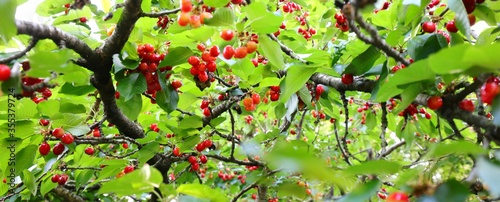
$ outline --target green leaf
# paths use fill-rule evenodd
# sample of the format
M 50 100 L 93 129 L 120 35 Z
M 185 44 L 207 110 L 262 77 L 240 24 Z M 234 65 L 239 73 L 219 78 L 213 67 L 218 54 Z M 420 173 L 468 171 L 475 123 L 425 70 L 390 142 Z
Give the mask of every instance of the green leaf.
M 50 177 L 46 177 L 48 178 L 45 178 L 41 184 L 40 189 L 40 193 L 43 197 L 44 196 L 53 189 L 59 185 L 57 183 L 52 182 Z
M 268 11 L 265 4 L 258 2 L 252 2 L 252 4 L 248 5 L 244 8 L 249 20 L 245 23 L 249 24 L 254 31 L 261 34 L 270 34 L 276 32 L 279 28 L 283 20 L 283 17 L 280 12 L 273 13 Z
M 59 101 L 55 100 L 47 100 L 43 102 L 40 102 L 37 106 L 37 108 L 40 114 L 50 117 L 54 115 L 58 112 L 59 112 L 60 105 Z
M 196 197 L 202 199 L 208 199 L 212 202 L 224 202 L 229 201 L 229 200 L 223 192 L 219 189 L 214 189 L 206 185 L 200 184 L 182 184 L 175 190 L 179 193 L 187 195 Z
M 147 86 L 145 77 L 141 74 L 139 73 L 133 73 L 120 80 L 118 80 L 117 90 L 124 99 L 125 102 L 131 99 L 134 95 L 143 93 L 147 90 Z
M 166 88 L 156 92 L 156 103 L 164 110 L 168 113 L 170 113 L 175 110 L 177 109 L 177 105 L 179 100 L 179 97 L 177 91 L 170 85 L 169 84 Z
M 248 80 L 248 77 L 253 74 L 255 68 L 253 64 L 249 58 L 242 58 L 244 59 L 237 60 L 236 63 L 231 66 L 232 72 L 239 77 L 244 80 Z
M 445 47 L 447 47 L 448 44 L 445 37 L 443 35 L 434 33 L 435 34 L 426 34 L 415 37 L 408 41 L 408 54 L 415 60 L 419 60 L 427 58 L 430 55 L 437 52 L 441 49 Z
M 482 179 L 483 184 L 489 187 L 489 191 L 491 195 L 498 196 L 500 195 L 500 183 L 498 183 L 498 179 L 500 179 L 500 166 L 497 165 L 490 162 L 483 157 L 480 157 L 476 162 L 477 175 Z
M 382 183 L 378 180 L 373 180 L 363 184 L 362 184 L 358 186 L 350 192 L 347 196 L 343 197 L 339 200 L 337 201 L 342 202 L 365 201 L 369 201 L 370 198 L 377 193 Z
M 276 41 L 271 40 L 267 35 L 259 35 L 259 46 L 262 50 L 263 55 L 268 59 L 270 63 L 274 68 L 275 69 L 280 70 L 284 68 L 285 66 L 283 55 L 281 51 L 281 49 L 279 45 Z
M 392 112 L 393 114 L 397 114 L 402 111 L 406 109 L 415 99 L 421 92 L 425 90 L 422 84 L 423 83 L 414 83 L 404 87 L 404 91 L 401 94 L 402 101 L 400 102 Z
M 92 86 L 91 85 L 75 86 L 73 84 L 66 82 L 66 84 L 65 82 L 61 88 L 60 87 L 59 93 L 70 95 L 84 95 L 89 93 L 95 90 L 96 89 Z
M 219 8 L 213 13 L 213 17 L 209 19 L 205 19 L 204 22 L 205 25 L 214 26 L 226 26 L 231 27 L 233 26 L 235 21 L 235 17 L 232 9 L 226 8 Z M 207 3 L 205 2 L 204 2 L 205 4 Z
M 476 7 L 473 13 L 474 15 L 480 19 L 484 20 L 488 25 L 493 26 L 497 25 L 496 19 L 495 16 L 495 12 L 488 7 L 488 6 L 480 4 L 476 4 Z
M 62 50 L 51 51 L 39 50 L 28 56 L 30 63 L 31 68 L 30 71 L 27 71 L 27 75 L 33 77 L 51 77 L 51 71 L 62 73 L 70 73 L 73 69 L 71 65 L 68 65 L 68 61 L 72 58 L 73 53 L 68 49 L 60 49 Z
M 374 161 L 370 161 L 364 162 L 358 165 L 353 165 L 349 167 L 345 170 L 345 173 L 352 175 L 365 174 L 392 174 L 396 173 L 400 170 L 401 166 L 401 165 L 395 162 L 393 162 L 385 160 L 372 160 Z
M 478 36 L 476 44 L 479 45 L 485 45 L 493 43 L 500 34 L 500 27 L 490 27 L 492 28 L 488 28 L 482 31 L 480 35 Z
M 495 96 L 495 97 L 492 104 L 491 108 L 491 113 L 493 117 L 493 124 L 497 126 L 500 126 L 500 96 Z
M 126 101 L 122 98 L 116 100 L 116 102 L 118 106 L 125 115 L 126 116 L 130 119 L 133 120 L 137 120 L 142 108 L 142 96 L 139 94 L 134 94 L 130 100 Z
M 465 202 L 469 195 L 470 194 L 468 188 L 463 184 L 456 180 L 452 179 L 451 180 L 447 180 L 446 182 L 439 185 L 432 196 L 426 195 L 422 196 L 417 199 L 417 202 L 437 202 L 446 201 L 461 202 Z
M 33 174 L 33 173 L 26 169 L 27 170 L 23 170 L 22 175 L 22 180 L 27 189 L 31 192 L 33 196 L 37 196 L 36 195 L 38 188 L 36 184 L 36 180 Z
M 140 62 L 139 61 L 131 60 L 128 59 L 122 60 L 119 54 L 114 54 L 113 56 L 114 72 L 116 73 L 124 69 L 130 69 L 132 70 L 137 68 Z
M 292 66 L 287 70 L 287 74 L 284 81 L 284 86 L 282 86 L 281 91 L 280 100 L 284 102 L 290 98 L 290 96 L 300 90 L 314 73 L 315 73 L 316 69 L 317 68 L 309 68 L 304 65 L 298 64 L 293 66 Z
M 38 153 L 38 146 L 33 144 L 26 147 L 21 150 L 16 154 L 15 173 L 16 177 L 18 174 L 19 176 L 22 171 L 26 170 L 34 164 L 34 160 L 37 153 Z
M 152 4 L 151 0 L 143 0 L 141 4 L 141 8 L 143 12 L 150 12 L 151 10 L 151 4 Z
M 160 150 L 160 146 L 158 142 L 150 142 L 141 148 L 138 152 L 139 158 L 138 156 L 139 165 L 141 166 L 154 156 Z
M 127 174 L 122 177 L 113 179 L 109 181 L 103 183 L 97 194 L 102 194 L 111 193 L 115 194 L 119 196 L 129 196 L 135 194 L 141 194 L 147 192 L 152 192 L 155 188 L 159 187 L 163 179 L 161 173 L 155 168 L 147 164 L 143 164 L 145 165 L 140 169 Z
M 190 116 L 181 120 L 179 124 L 179 128 L 181 129 L 198 128 L 203 126 L 203 123 L 201 117 L 197 116 Z
M 15 16 L 17 4 L 16 1 L 10 0 L 0 0 L 0 8 L 2 8 L 2 17 L 0 17 L 0 37 L 2 40 L 2 42 L 6 44 L 11 38 L 17 34 L 17 29 L 15 21 Z
M 85 6 L 81 9 L 70 9 L 68 13 L 68 14 L 59 16 L 54 20 L 53 25 L 63 24 L 64 23 L 68 21 L 73 21 L 78 19 L 81 17 L 86 17 L 87 19 L 91 19 L 93 16 L 93 14 L 89 6 Z M 84 25 L 80 27 L 89 26 L 83 23 L 80 25 Z M 59 4 L 59 6 L 63 5 L 65 4 Z
M 448 3 L 448 7 L 449 7 L 451 11 L 455 12 L 455 23 L 459 31 L 466 36 L 466 37 L 470 42 L 470 24 L 466 10 L 462 0 L 449 0 Z
M 189 47 L 178 47 L 170 49 L 169 53 L 167 54 L 166 55 L 163 61 L 161 61 L 159 67 L 170 66 L 174 67 L 173 66 L 185 63 L 187 63 L 187 59 L 194 54 Z
M 458 142 L 452 142 L 448 144 L 443 143 L 437 144 L 433 151 L 434 152 L 430 152 L 430 156 L 433 157 L 438 157 L 447 155 L 452 154 L 483 154 L 487 152 L 480 146 L 476 144 L 466 141 L 460 141 Z
M 369 48 L 359 55 L 353 59 L 351 63 L 345 68 L 344 73 L 345 74 L 361 75 L 362 74 L 366 72 L 372 68 L 375 62 L 381 55 L 380 51 L 374 46 L 370 46 Z
M 223 7 L 229 3 L 231 1 L 229 0 L 204 0 L 203 3 L 208 6 L 217 8 L 222 7 Z

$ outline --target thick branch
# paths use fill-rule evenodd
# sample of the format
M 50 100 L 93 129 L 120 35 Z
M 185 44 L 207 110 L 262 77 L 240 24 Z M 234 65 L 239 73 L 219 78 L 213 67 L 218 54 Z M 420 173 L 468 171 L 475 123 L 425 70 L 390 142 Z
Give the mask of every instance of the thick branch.
M 65 199 L 64 201 L 73 202 L 82 202 L 86 201 L 79 196 L 67 189 L 61 186 L 59 186 L 55 188 L 54 187 L 53 192 L 54 192 L 58 195 Z

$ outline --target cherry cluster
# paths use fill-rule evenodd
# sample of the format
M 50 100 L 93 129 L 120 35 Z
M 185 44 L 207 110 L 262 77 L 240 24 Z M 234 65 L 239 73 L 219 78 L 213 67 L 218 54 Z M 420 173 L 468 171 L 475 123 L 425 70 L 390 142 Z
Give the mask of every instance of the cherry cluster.
M 296 11 L 299 11 L 303 8 L 301 6 L 293 2 L 287 2 L 282 6 L 283 12 L 288 13 L 292 13 Z M 280 0 L 280 2 L 284 2 L 282 1 Z
M 202 100 L 201 104 L 200 105 L 200 109 L 202 109 L 203 116 L 204 114 L 207 118 L 208 117 L 211 115 L 211 111 L 209 107 L 210 103 L 210 101 L 208 100 L 204 100 L 206 99 Z
M 67 181 L 69 177 L 67 174 L 56 174 L 51 177 L 51 181 L 54 183 L 59 183 L 57 184 L 62 185 L 66 184 Z
M 158 28 L 165 29 L 167 26 L 169 22 L 169 17 L 167 16 L 160 16 L 159 18 L 158 16 L 157 26 Z
M 311 114 L 313 117 L 313 118 L 317 118 L 319 117 L 321 119 L 326 119 L 326 116 L 323 112 L 319 111 L 313 110 L 312 109 Z
M 62 128 L 57 128 L 52 131 L 51 132 L 52 136 L 53 136 L 61 140 L 61 142 L 57 143 L 52 150 L 54 155 L 61 155 L 65 148 L 64 144 L 69 145 L 67 144 L 72 144 L 74 140 L 74 138 L 71 134 L 67 133 L 66 134 Z M 50 151 L 51 147 L 45 140 L 39 147 L 39 153 L 43 156 L 48 155 Z M 39 122 L 45 124 L 45 121 L 41 121 Z
M 207 19 L 212 18 L 212 14 L 209 12 L 204 11 L 204 12 L 199 13 L 199 10 L 195 9 L 193 12 L 193 6 L 191 2 L 191 0 L 181 0 L 181 12 L 179 15 L 178 20 L 178 24 L 181 26 L 186 26 L 189 24 L 192 28 L 196 28 L 201 27 L 202 23 L 203 25 L 206 18 Z
M 270 86 L 270 91 L 269 89 L 268 93 L 270 97 L 271 101 L 277 101 L 279 100 L 280 92 L 280 87 L 278 86 Z
M 251 123 L 253 120 L 253 116 L 250 115 L 246 115 L 248 116 L 244 116 L 246 117 L 244 118 L 246 123 L 248 124 L 252 124 Z
M 212 148 L 213 146 L 213 142 L 211 140 L 207 139 L 202 142 L 197 144 L 195 148 L 198 152 L 201 152 L 208 148 Z
M 153 123 L 151 124 L 150 125 L 150 129 L 155 132 L 159 132 L 160 128 L 159 130 L 158 125 L 159 124 Z
M 204 45 L 202 44 L 198 44 L 198 48 L 201 52 L 202 50 L 201 61 L 199 57 L 195 56 L 190 56 L 188 59 L 188 63 L 192 66 L 190 70 L 190 73 L 201 82 L 204 83 L 211 79 L 211 81 L 215 81 L 215 78 L 211 77 L 208 72 L 215 72 L 217 68 L 216 62 L 215 62 L 220 53 L 220 50 L 218 46 L 213 46 L 209 49 L 206 49 Z
M 336 22 L 335 27 L 340 28 L 341 31 L 343 32 L 347 32 L 349 29 L 348 23 L 346 18 L 344 14 L 340 13 L 336 13 L 334 17 L 336 20 Z
M 36 91 L 22 91 L 21 94 L 24 97 L 28 97 L 30 98 L 37 104 L 41 102 L 46 100 L 52 96 L 52 93 L 50 89 L 46 87 L 41 87 L 43 88 L 36 89 Z M 25 76 L 24 75 L 21 79 L 23 85 L 28 86 L 32 86 L 39 83 L 43 82 L 43 78 L 36 78 Z M 29 61 L 26 61 L 22 63 L 23 72 L 24 71 L 25 72 L 31 69 Z M 6 68 L 0 66 L 0 75 L 5 74 L 7 74 L 2 72 Z M 36 92 L 40 93 L 41 97 L 36 97 Z M 10 69 L 8 75 L 10 76 Z
M 318 32 L 313 28 L 305 29 L 301 27 L 298 28 L 298 33 L 302 34 L 303 36 L 306 40 L 310 39 L 312 35 L 316 34 Z
M 200 166 L 198 162 L 198 159 L 194 156 L 189 156 L 188 159 L 188 161 L 191 165 L 191 169 L 192 171 L 196 171 L 200 170 Z M 202 164 L 208 163 L 207 162 L 207 157 L 204 155 L 200 155 L 199 159 Z
M 255 93 L 250 97 L 246 97 L 248 98 L 243 99 L 243 104 L 246 111 L 251 111 L 255 110 L 257 104 L 258 105 L 261 101 L 261 99 L 259 94 Z

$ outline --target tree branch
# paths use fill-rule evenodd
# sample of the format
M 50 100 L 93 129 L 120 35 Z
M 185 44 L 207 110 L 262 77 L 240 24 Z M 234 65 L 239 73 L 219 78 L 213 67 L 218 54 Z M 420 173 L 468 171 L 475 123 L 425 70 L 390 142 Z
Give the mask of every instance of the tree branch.
M 4 64 L 8 63 L 13 60 L 20 58 L 23 56 L 33 48 L 37 43 L 39 41 L 38 38 L 34 37 L 32 37 L 29 42 L 28 46 L 23 50 L 8 57 L 3 59 L 0 59 L 0 64 Z
M 177 13 L 180 11 L 180 8 L 177 8 L 172 10 L 168 10 L 152 13 L 146 13 L 142 12 L 140 15 L 140 17 L 149 17 L 154 18 L 163 16 Z

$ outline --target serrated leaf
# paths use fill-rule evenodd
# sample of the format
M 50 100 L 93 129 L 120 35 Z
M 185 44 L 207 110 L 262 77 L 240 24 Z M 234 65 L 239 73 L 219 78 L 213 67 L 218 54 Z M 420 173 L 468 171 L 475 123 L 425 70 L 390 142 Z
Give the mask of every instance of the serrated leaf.
M 23 170 L 22 175 L 22 180 L 27 189 L 31 192 L 33 196 L 37 196 L 36 195 L 38 188 L 36 184 L 36 180 L 33 174 L 33 173 L 28 170 Z
M 214 26 L 233 26 L 235 22 L 235 17 L 232 9 L 226 8 L 219 8 L 213 13 L 213 17 L 209 19 L 205 19 L 204 22 L 205 25 Z M 204 2 L 205 4 L 207 3 L 205 2 Z
M 351 63 L 345 68 L 344 73 L 345 74 L 361 75 L 362 74 L 366 72 L 372 68 L 375 62 L 381 55 L 380 51 L 374 46 L 371 46 L 362 53 L 353 59 Z
M 133 120 L 137 120 L 142 108 L 142 97 L 140 94 L 136 94 L 132 96 L 132 98 L 127 101 L 126 101 L 123 99 L 117 99 L 116 102 L 118 106 L 124 114 L 126 116 L 130 119 Z
M 34 164 L 34 160 L 37 153 L 38 148 L 37 145 L 32 144 L 24 148 L 18 152 L 17 152 L 15 160 L 15 176 L 19 175 L 22 171 L 26 170 Z
M 231 66 L 232 72 L 236 75 L 242 79 L 246 81 L 251 74 L 253 74 L 255 68 L 253 64 L 249 58 L 242 58 L 244 59 L 237 60 L 237 62 Z
M 170 113 L 175 110 L 177 109 L 177 105 L 179 100 L 179 97 L 177 91 L 176 92 L 170 84 L 166 88 L 156 92 L 156 103 L 164 110 L 168 113 Z
M 138 152 L 139 158 L 138 156 L 139 165 L 141 166 L 154 156 L 160 149 L 160 144 L 157 142 L 150 142 L 141 148 Z
M 284 102 L 284 101 L 288 100 L 291 96 L 293 94 L 300 90 L 315 72 L 317 68 L 309 68 L 304 65 L 297 64 L 297 65 L 292 66 L 288 69 L 287 74 L 284 81 L 284 85 L 282 86 L 281 91 L 280 100 Z
M 273 69 L 276 69 L 280 70 L 284 68 L 285 66 L 283 55 L 281 51 L 281 49 L 279 45 L 276 41 L 271 40 L 267 35 L 259 35 L 259 46 L 262 50 L 262 54 L 268 59 L 270 63 L 273 67 Z
M 124 69 L 130 69 L 132 70 L 137 68 L 140 62 L 138 61 L 126 59 L 124 60 L 121 59 L 119 54 L 114 54 L 113 56 L 114 72 L 116 73 Z
M 147 89 L 147 85 L 145 77 L 142 74 L 138 73 L 132 73 L 126 77 L 121 80 L 118 80 L 117 90 L 124 99 L 124 101 L 127 101 L 131 99 L 134 95 L 144 93 Z
M 470 42 L 470 25 L 469 18 L 462 0 L 449 0 L 448 2 L 448 6 L 451 11 L 455 12 L 455 23 L 459 31 L 466 36 L 466 37 Z
M 441 49 L 445 47 L 447 47 L 448 44 L 445 37 L 443 35 L 433 33 L 435 34 L 426 34 L 415 37 L 408 41 L 408 54 L 415 60 L 419 60 L 427 58 L 430 55 L 437 52 Z
M 214 189 L 206 185 L 198 184 L 183 184 L 178 187 L 176 191 L 179 193 L 187 195 L 196 197 L 202 199 L 208 199 L 212 202 L 223 202 L 230 201 L 222 191 L 218 189 Z
M 172 48 L 169 52 L 165 57 L 163 61 L 160 62 L 159 67 L 170 66 L 174 67 L 173 66 L 185 63 L 187 63 L 187 59 L 194 54 L 189 47 L 177 47 L 176 48 Z

